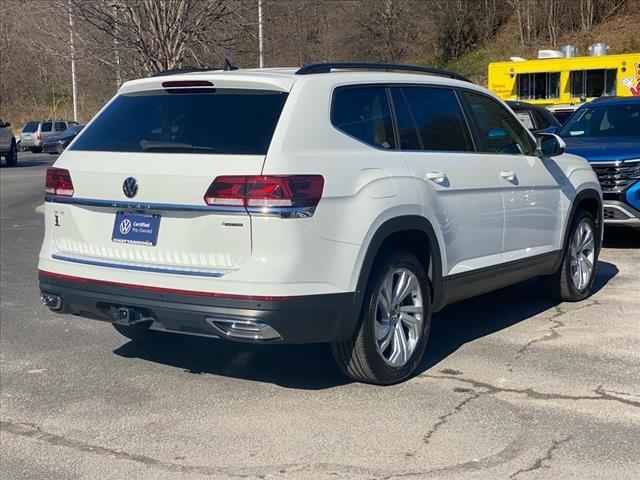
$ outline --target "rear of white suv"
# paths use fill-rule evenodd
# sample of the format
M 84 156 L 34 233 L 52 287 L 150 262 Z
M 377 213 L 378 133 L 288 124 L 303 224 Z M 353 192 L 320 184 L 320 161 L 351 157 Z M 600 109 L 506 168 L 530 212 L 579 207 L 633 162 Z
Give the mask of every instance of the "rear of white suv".
M 464 95 L 480 95 L 501 106 L 481 89 L 463 81 L 432 75 L 359 72 L 330 73 L 322 69 L 270 70 L 204 73 L 151 78 L 127 83 L 69 147 L 47 173 L 45 235 L 39 264 L 42 301 L 53 310 L 109 321 L 128 338 L 146 339 L 150 329 L 247 341 L 293 343 L 330 342 L 339 365 L 354 379 L 387 384 L 406 378 L 415 370 L 427 345 L 431 314 L 451 302 L 537 275 L 555 274 L 555 285 L 565 299 L 583 299 L 590 291 L 599 246 L 601 201 L 596 178 L 582 159 L 565 155 L 561 168 L 548 156 L 535 157 L 533 140 L 511 114 L 496 113 L 496 127 L 478 128 L 478 115 L 488 115 Z M 405 127 L 405 121 L 420 122 L 420 107 L 432 123 L 428 129 Z M 575 246 L 577 260 L 564 254 L 569 244 Z M 574 273 L 582 284 L 566 283 Z M 422 91 L 406 90 L 408 83 Z

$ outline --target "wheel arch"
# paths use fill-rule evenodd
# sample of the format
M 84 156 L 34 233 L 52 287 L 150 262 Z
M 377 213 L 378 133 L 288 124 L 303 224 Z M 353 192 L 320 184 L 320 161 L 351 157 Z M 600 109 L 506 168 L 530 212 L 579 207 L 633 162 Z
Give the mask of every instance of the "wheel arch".
M 570 212 L 567 218 L 566 224 L 564 228 L 563 241 L 563 249 L 566 250 L 568 244 L 571 227 L 574 221 L 576 215 L 579 210 L 584 209 L 593 215 L 596 225 L 598 236 L 597 248 L 600 249 L 602 243 L 604 223 L 603 220 L 603 203 L 601 195 L 596 189 L 588 188 L 578 192 L 572 203 Z
M 357 281 L 356 293 L 357 310 L 360 314 L 369 279 L 375 266 L 377 259 L 389 249 L 396 247 L 406 247 L 410 251 L 416 254 L 430 278 L 431 282 L 432 307 L 434 312 L 444 307 L 443 280 L 443 264 L 441 250 L 434 228 L 426 218 L 418 215 L 405 215 L 390 219 L 381 224 L 372 236 L 367 248 Z M 423 240 L 427 243 L 422 245 Z

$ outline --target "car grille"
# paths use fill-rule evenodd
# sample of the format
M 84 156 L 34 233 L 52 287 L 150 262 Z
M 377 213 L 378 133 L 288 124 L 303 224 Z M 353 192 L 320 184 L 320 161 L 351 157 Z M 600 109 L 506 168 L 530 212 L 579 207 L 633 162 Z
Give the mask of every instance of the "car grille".
M 618 193 L 623 191 L 638 180 L 640 180 L 640 162 L 635 162 L 631 163 L 625 163 L 618 165 L 614 164 L 600 165 L 592 165 L 593 169 L 597 175 L 601 185 L 603 192 L 613 192 Z

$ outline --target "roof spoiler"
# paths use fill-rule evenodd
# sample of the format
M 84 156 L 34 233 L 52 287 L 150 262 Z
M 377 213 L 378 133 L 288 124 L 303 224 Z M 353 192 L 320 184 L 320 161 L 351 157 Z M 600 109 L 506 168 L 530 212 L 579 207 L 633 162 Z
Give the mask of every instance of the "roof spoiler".
M 237 70 L 240 68 L 237 66 L 232 64 L 226 57 L 223 68 L 209 67 L 188 67 L 171 69 L 154 73 L 149 76 L 150 78 L 157 77 L 173 75 L 182 74 L 194 73 L 199 72 L 205 72 L 218 70 L 229 71 Z

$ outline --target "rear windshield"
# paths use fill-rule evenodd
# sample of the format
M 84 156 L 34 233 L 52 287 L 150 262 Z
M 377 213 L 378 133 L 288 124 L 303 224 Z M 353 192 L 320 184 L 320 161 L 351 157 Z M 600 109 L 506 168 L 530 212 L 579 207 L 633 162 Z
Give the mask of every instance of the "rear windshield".
M 39 123 L 37 122 L 27 122 L 24 126 L 22 130 L 22 132 L 29 133 L 35 132 L 37 129 Z
M 177 152 L 212 154 L 266 154 L 287 95 L 282 92 L 233 89 L 213 89 L 204 91 L 173 93 L 157 91 L 120 95 L 85 129 L 75 142 L 72 149 L 86 151 L 142 152 L 172 153 Z

